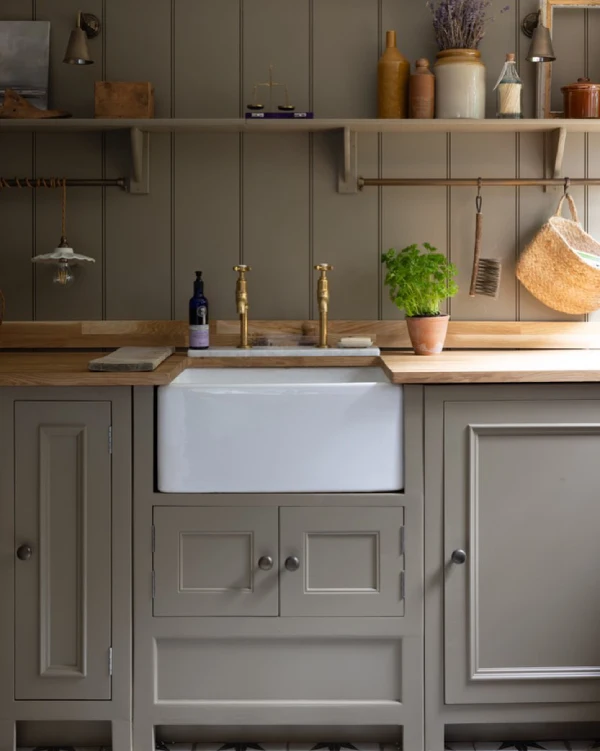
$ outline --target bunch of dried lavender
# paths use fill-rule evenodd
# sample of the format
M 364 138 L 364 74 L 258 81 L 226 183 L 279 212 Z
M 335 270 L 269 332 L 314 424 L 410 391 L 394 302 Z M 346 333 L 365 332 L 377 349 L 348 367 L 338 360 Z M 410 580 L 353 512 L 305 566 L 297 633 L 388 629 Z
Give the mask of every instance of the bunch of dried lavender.
M 494 20 L 486 14 L 492 4 L 492 0 L 427 0 L 427 6 L 432 14 L 434 31 L 439 50 L 456 49 L 477 49 L 484 37 L 487 23 Z M 509 8 L 507 6 L 500 12 L 504 12 Z

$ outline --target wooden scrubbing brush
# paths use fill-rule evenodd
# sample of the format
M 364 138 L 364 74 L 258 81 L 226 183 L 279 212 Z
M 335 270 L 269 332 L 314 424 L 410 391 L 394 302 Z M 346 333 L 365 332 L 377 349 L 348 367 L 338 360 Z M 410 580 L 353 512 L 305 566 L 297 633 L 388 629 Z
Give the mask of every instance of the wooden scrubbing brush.
M 502 265 L 500 259 L 485 259 L 480 258 L 483 234 L 483 222 L 481 188 L 481 179 L 478 180 L 478 193 L 476 199 L 476 226 L 474 256 L 470 290 L 470 296 L 482 295 L 497 298 L 500 290 L 500 286 Z

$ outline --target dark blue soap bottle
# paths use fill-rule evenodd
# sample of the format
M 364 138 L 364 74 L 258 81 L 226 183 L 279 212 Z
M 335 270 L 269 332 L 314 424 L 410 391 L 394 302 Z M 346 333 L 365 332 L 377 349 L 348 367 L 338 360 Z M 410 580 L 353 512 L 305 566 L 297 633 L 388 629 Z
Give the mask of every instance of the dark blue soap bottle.
M 201 271 L 196 271 L 196 279 L 194 283 L 194 293 L 189 303 L 189 348 L 198 350 L 209 349 L 209 304 L 207 299 L 204 294 L 204 284 Z

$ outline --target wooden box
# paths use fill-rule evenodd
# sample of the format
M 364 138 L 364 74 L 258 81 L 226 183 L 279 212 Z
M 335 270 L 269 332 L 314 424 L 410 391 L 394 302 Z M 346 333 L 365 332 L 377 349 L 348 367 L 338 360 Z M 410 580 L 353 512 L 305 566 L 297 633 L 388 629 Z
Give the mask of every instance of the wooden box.
M 154 118 L 154 87 L 148 82 L 125 82 L 99 81 L 95 84 L 95 118 Z

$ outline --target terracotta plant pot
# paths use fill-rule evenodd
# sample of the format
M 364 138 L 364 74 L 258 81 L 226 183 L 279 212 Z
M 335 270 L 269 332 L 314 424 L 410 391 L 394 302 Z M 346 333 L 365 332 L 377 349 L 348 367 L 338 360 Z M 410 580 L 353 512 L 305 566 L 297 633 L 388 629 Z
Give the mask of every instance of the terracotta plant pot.
M 408 317 L 406 320 L 408 331 L 415 354 L 428 356 L 441 353 L 443 350 L 448 328 L 449 318 L 448 314 L 439 316 L 423 317 Z

